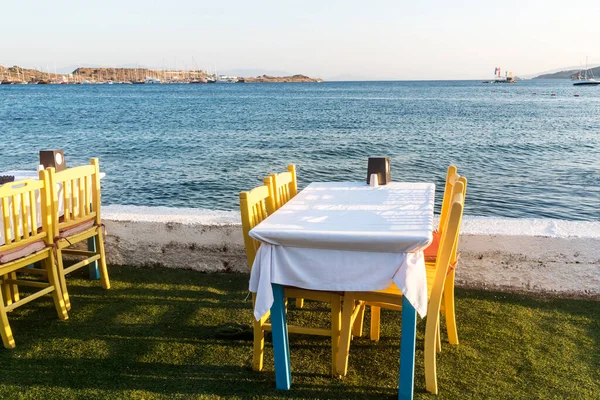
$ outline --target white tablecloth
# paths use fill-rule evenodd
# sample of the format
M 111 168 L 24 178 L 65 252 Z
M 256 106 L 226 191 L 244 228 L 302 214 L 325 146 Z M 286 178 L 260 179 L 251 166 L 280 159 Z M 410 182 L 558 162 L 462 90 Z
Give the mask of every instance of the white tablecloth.
M 39 173 L 35 171 L 30 171 L 14 170 L 12 171 L 0 172 L 0 175 L 9 176 L 14 176 L 16 181 L 29 179 L 33 179 L 37 180 L 39 177 Z M 39 191 L 36 191 L 36 219 L 38 224 L 38 228 L 42 226 L 41 212 L 40 205 L 41 200 Z M 62 195 L 62 183 L 58 189 L 59 211 L 59 216 L 64 215 L 64 198 Z M 0 245 L 5 244 L 4 231 L 4 227 L 2 219 L 0 217 Z M 11 230 L 11 240 L 14 239 L 14 225 L 12 217 L 10 222 Z M 105 173 L 100 172 L 100 179 L 104 178 Z M 26 201 L 27 201 L 26 205 L 29 206 L 29 200 L 27 197 Z M 12 207 L 12 202 L 9 201 L 9 206 Z M 17 204 L 19 211 L 20 209 L 20 204 Z M 0 203 L 0 211 L 2 210 L 2 206 Z M 29 222 L 28 226 L 31 226 L 31 222 Z M 20 215 L 20 222 L 22 218 Z
M 396 182 L 374 188 L 362 183 L 337 182 L 333 183 L 313 183 L 250 232 L 252 237 L 262 242 L 253 265 L 250 281 L 250 290 L 257 293 L 254 315 L 258 319 L 270 309 L 273 301 L 271 283 L 317 290 L 346 291 L 361 291 L 382 290 L 395 283 L 422 317 L 427 313 L 427 285 L 424 259 L 422 251 L 432 241 L 434 196 L 435 185 L 427 183 L 406 183 Z

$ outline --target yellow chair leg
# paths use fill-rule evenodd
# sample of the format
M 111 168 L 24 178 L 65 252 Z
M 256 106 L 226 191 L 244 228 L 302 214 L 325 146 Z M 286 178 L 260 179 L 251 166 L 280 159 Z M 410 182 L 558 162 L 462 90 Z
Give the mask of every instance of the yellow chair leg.
M 263 367 L 264 351 L 264 347 L 265 343 L 263 326 L 266 321 L 268 314 L 267 314 L 258 321 L 256 321 L 253 316 L 253 329 L 254 333 L 253 348 L 253 367 L 252 367 L 254 371 L 261 371 Z
M 380 337 L 380 307 L 376 306 L 371 306 L 371 311 L 370 334 L 370 339 L 373 341 L 379 341 Z
M 8 321 L 7 314 L 5 307 L 4 298 L 2 291 L 0 291 L 0 323 L 2 324 L 0 332 L 2 338 L 3 344 L 5 348 L 10 349 L 15 348 L 15 343 L 10 326 Z
M 426 325 L 426 329 L 424 345 L 424 363 L 426 386 L 427 391 L 434 394 L 438 394 L 436 358 L 436 332 L 437 330 L 436 325 L 439 318 L 438 316 L 428 316 Z
M 352 316 L 355 304 L 355 301 L 351 294 L 347 292 L 344 298 L 342 316 L 342 325 L 340 335 L 340 343 L 338 351 L 337 370 L 337 374 L 341 376 L 346 376 L 348 367 L 348 359 L 350 343 Z
M 297 298 L 296 301 L 296 307 L 299 308 L 303 308 L 304 306 L 304 299 L 300 298 Z
M 54 303 L 59 319 L 64 320 L 68 319 L 68 314 L 64 300 L 64 298 L 58 276 L 58 272 L 55 266 L 54 257 L 54 253 L 50 251 L 50 258 L 43 261 L 44 266 L 47 272 L 48 280 L 50 285 L 54 286 L 54 290 L 52 293 Z
M 98 228 L 98 233 L 95 237 L 96 245 L 100 255 L 101 256 L 98 262 L 100 273 L 101 286 L 105 289 L 110 289 L 110 284 L 107 267 L 103 236 L 102 227 Z
M 58 265 L 58 269 L 57 274 L 59 282 L 57 283 L 60 285 L 62 294 L 64 301 L 65 306 L 67 311 L 71 311 L 71 305 L 66 283 L 66 277 L 64 273 L 64 268 L 61 250 L 57 250 L 56 261 Z M 54 258 L 54 253 L 51 257 Z
M 444 303 L 446 312 L 445 316 L 447 332 L 448 336 L 448 340 L 450 344 L 459 345 L 455 312 L 454 285 L 454 276 L 455 272 L 453 270 L 446 279 L 444 290 Z
M 359 306 L 360 308 L 352 328 L 352 332 L 353 336 L 357 337 L 361 337 L 363 332 L 364 318 L 366 306 L 364 303 Z
M 12 304 L 13 302 L 12 292 L 9 284 L 4 283 L 4 281 L 2 281 L 1 288 L 4 304 L 7 306 Z
M 332 295 L 331 308 L 331 322 L 332 354 L 332 369 L 331 373 L 334 378 L 337 374 L 337 359 L 339 350 L 340 334 L 342 322 L 342 318 L 341 297 L 336 295 Z
M 264 351 L 265 342 L 264 337 L 264 332 L 263 326 L 266 322 L 269 316 L 269 312 L 259 320 L 255 320 L 254 316 L 252 314 L 253 330 L 253 354 L 252 369 L 255 371 L 261 371 L 263 367 Z M 252 292 L 252 309 L 254 309 L 256 294 Z
M 18 302 L 20 299 L 18 285 L 14 284 L 9 285 L 9 286 L 12 293 L 12 302 Z M 16 272 L 12 272 L 8 274 L 9 279 L 17 280 L 17 276 Z

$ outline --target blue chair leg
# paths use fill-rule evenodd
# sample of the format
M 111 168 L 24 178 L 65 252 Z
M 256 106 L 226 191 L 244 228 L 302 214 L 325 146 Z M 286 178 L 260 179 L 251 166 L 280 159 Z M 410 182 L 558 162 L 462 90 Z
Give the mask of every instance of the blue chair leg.
M 414 392 L 414 371 L 416 336 L 416 310 L 405 297 L 403 297 L 402 306 L 402 318 L 400 356 L 399 388 L 398 395 L 398 400 L 412 400 Z
M 271 315 L 270 315 L 272 330 L 272 338 L 274 353 L 274 358 L 276 381 L 276 388 L 280 390 L 290 390 L 292 379 L 291 375 L 289 346 L 284 294 L 284 290 L 283 286 L 276 284 L 272 284 L 272 288 L 274 296 L 274 302 L 271 308 Z
M 100 279 L 100 275 L 98 267 L 98 263 L 99 262 L 95 261 L 89 264 L 89 279 L 94 280 L 98 280 Z M 87 244 L 88 246 L 88 250 L 90 251 L 97 252 L 96 248 L 95 237 L 90 237 L 92 238 L 88 238 Z

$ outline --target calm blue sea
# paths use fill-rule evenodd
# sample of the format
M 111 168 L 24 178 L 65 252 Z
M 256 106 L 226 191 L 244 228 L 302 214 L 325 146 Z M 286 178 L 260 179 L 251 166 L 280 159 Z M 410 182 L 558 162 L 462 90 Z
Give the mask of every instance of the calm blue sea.
M 453 162 L 469 180 L 466 212 L 470 215 L 524 218 L 529 217 L 600 221 L 600 87 L 573 87 L 569 81 L 554 80 L 542 81 L 530 80 L 511 85 L 483 84 L 478 81 L 380 82 L 335 82 L 295 84 L 165 85 L 0 85 L 0 171 L 11 169 L 34 169 L 38 163 L 38 149 L 64 148 L 69 166 L 87 163 L 92 156 L 100 157 L 101 169 L 109 174 L 103 182 L 103 203 L 236 210 L 239 191 L 256 186 L 266 174 L 284 170 L 288 162 L 297 164 L 300 187 L 314 181 L 365 180 L 368 156 L 390 155 L 394 181 L 435 181 L 438 185 L 438 205 L 447 166 Z

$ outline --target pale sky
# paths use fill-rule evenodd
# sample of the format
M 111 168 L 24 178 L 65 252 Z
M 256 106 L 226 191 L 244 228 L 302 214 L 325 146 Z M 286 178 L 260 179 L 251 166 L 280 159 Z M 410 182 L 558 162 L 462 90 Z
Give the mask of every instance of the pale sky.
M 0 12 L 0 65 L 52 68 L 84 64 L 111 66 L 138 64 L 150 67 L 193 67 L 192 56 L 199 68 L 217 67 L 220 72 L 247 70 L 298 73 L 329 79 L 411 80 L 416 79 L 477 79 L 489 77 L 497 66 L 521 76 L 568 66 L 576 66 L 588 56 L 591 63 L 600 64 L 600 0 L 570 1 L 545 0 L 497 1 L 438 0 L 322 1 L 227 1 L 173 0 L 169 1 L 111 0 L 93 1 L 25 0 L 3 2 Z

